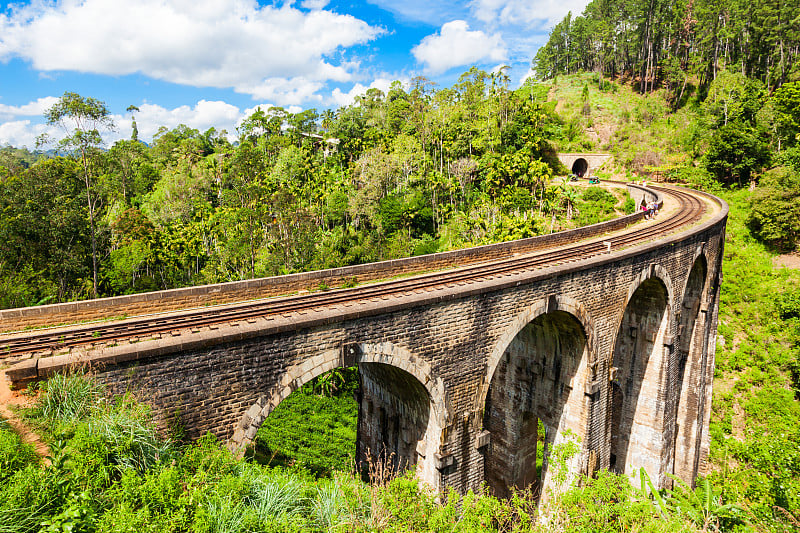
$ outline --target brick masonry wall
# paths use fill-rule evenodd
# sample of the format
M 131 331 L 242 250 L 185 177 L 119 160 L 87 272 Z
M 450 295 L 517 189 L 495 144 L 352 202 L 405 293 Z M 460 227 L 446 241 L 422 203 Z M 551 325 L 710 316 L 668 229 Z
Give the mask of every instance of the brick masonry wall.
M 176 337 L 109 348 L 96 353 L 42 360 L 33 369 L 41 376 L 75 362 L 89 362 L 115 393 L 133 389 L 152 405 L 160 423 L 181 422 L 192 437 L 210 431 L 238 446 L 247 445 L 271 409 L 305 382 L 337 366 L 381 364 L 398 368 L 398 372 L 367 372 L 373 416 L 362 416 L 361 433 L 392 434 L 395 448 L 412 462 L 414 442 L 422 478 L 436 488 L 477 489 L 486 478 L 504 479 L 487 460 L 504 439 L 491 425 L 484 427 L 487 396 L 504 373 L 502 361 L 509 348 L 519 355 L 527 350 L 548 358 L 548 347 L 531 345 L 537 341 L 523 331 L 530 324 L 572 324 L 559 330 L 579 338 L 572 344 L 585 346 L 565 408 L 560 413 L 541 413 L 557 442 L 564 428 L 574 428 L 582 450 L 569 467 L 575 472 L 609 466 L 613 420 L 612 385 L 616 376 L 614 354 L 627 349 L 651 354 L 640 378 L 642 402 L 632 406 L 636 429 L 631 435 L 630 472 L 644 465 L 656 485 L 666 486 L 673 467 L 678 397 L 697 396 L 695 440 L 697 470 L 705 469 L 720 267 L 726 216 L 725 208 L 720 215 L 677 236 L 593 259 L 385 301 L 361 303 L 352 309 L 325 312 L 324 320 L 311 313 Z M 702 287 L 701 319 L 694 326 L 705 340 L 693 359 L 694 378 L 683 381 L 692 390 L 678 396 L 674 391 L 678 377 L 679 316 L 690 272 L 701 255 L 708 267 Z M 620 325 L 638 321 L 638 327 L 648 331 L 639 345 L 627 341 Z M 414 413 L 410 422 L 389 427 L 374 410 L 382 408 L 391 414 Z M 504 379 L 504 387 L 520 390 L 517 398 L 531 396 L 524 379 Z M 398 376 L 419 381 L 412 395 L 403 395 L 397 387 Z M 492 407 L 509 413 L 518 411 L 518 402 L 493 399 Z M 643 320 L 638 315 L 657 316 L 663 311 L 659 320 Z M 638 308 L 645 300 L 652 309 L 649 313 Z M 511 457 L 510 469 L 520 469 Z M 420 414 L 427 403 L 429 415 Z

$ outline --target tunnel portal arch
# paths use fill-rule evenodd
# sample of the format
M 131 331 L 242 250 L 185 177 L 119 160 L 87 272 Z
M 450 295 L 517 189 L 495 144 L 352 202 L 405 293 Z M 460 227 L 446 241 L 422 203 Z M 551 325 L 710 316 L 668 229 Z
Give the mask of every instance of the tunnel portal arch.
M 578 158 L 572 165 L 571 169 L 571 173 L 579 177 L 584 177 L 588 176 L 588 170 L 589 166 L 587 160 L 583 158 Z
M 559 160 L 568 171 L 578 176 L 585 178 L 591 177 L 598 170 L 611 158 L 611 154 L 599 153 L 559 153 L 557 156 Z

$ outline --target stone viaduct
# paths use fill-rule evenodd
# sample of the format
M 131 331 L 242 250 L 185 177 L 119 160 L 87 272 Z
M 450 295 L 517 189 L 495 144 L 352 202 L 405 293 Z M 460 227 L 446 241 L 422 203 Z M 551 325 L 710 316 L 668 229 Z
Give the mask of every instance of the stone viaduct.
M 594 153 L 559 153 L 558 158 L 562 164 L 574 174 L 583 177 L 589 177 L 607 160 L 611 158 L 610 154 Z
M 561 264 L 383 298 L 377 298 L 166 334 L 153 338 L 21 360 L 6 372 L 13 381 L 44 377 L 75 362 L 91 362 L 99 378 L 115 391 L 138 390 L 162 423 L 178 415 L 192 437 L 211 430 L 238 449 L 252 442 L 261 423 L 281 401 L 308 381 L 334 368 L 358 365 L 361 379 L 358 437 L 359 454 L 387 452 L 398 467 L 416 464 L 418 475 L 433 488 L 478 489 L 484 481 L 499 495 L 507 494 L 509 486 L 546 488 L 554 484 L 548 459 L 553 446 L 572 438 L 580 450 L 567 464 L 571 473 L 591 473 L 602 467 L 635 476 L 642 467 L 659 488 L 670 484 L 669 473 L 689 481 L 706 469 L 717 316 L 727 206 L 718 199 L 697 193 L 709 208 L 703 219 L 674 233 L 600 255 Z M 604 234 L 641 217 L 639 213 L 617 221 L 522 241 L 392 262 L 396 265 L 433 265 L 444 256 L 461 262 L 478 253 L 485 259 L 499 250 L 510 256 Z M 114 316 L 125 302 L 144 301 L 141 296 L 0 312 L 0 329 L 40 316 L 52 322 L 68 309 L 97 309 Z M 256 281 L 152 294 L 150 302 L 187 294 L 201 302 L 201 293 L 218 295 L 263 283 Z M 389 262 L 270 280 L 311 280 L 380 270 Z M 544 445 L 544 464 L 537 469 L 536 450 Z

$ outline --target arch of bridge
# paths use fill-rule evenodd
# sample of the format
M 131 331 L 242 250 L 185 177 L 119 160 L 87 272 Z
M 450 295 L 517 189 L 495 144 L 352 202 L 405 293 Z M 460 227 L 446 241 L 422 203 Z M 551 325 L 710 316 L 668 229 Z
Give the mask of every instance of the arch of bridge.
M 586 340 L 588 355 L 588 363 L 590 367 L 594 366 L 597 359 L 597 348 L 595 344 L 594 323 L 583 305 L 572 297 L 561 295 L 554 295 L 541 299 L 517 315 L 513 320 L 505 332 L 495 344 L 488 358 L 484 375 L 484 381 L 476 398 L 475 411 L 482 412 L 486 402 L 487 393 L 498 365 L 509 345 L 525 327 L 539 317 L 553 311 L 563 311 L 571 315 L 582 327 Z
M 698 260 L 702 258 L 705 266 L 705 276 L 702 281 L 704 289 L 708 286 L 708 282 L 707 277 L 711 272 L 706 251 L 706 243 L 702 243 L 696 248 L 690 264 L 692 265 L 683 284 L 683 287 L 681 293 L 681 301 L 684 301 L 687 295 L 688 289 L 689 291 L 690 275 Z M 707 303 L 708 295 L 706 290 L 701 291 L 700 305 L 702 306 Z
M 631 284 L 623 306 L 618 311 L 617 324 L 621 325 L 626 311 L 627 311 L 636 292 L 645 282 L 652 279 L 660 281 L 666 291 L 667 305 L 670 323 L 674 320 L 674 311 L 673 306 L 675 301 L 673 285 L 669 272 L 660 264 L 652 263 L 647 267 L 643 268 Z M 616 345 L 616 339 L 614 339 L 612 345 Z
M 583 306 L 574 299 L 564 296 L 552 296 L 539 302 L 516 317 L 504 336 L 497 342 L 485 375 L 485 384 L 479 398 L 483 414 L 483 430 L 490 434 L 492 445 L 485 451 L 484 480 L 495 494 L 506 496 L 513 485 L 521 489 L 532 487 L 540 492 L 539 504 L 545 501 L 560 488 L 553 476 L 553 469 L 547 467 L 550 449 L 576 437 L 584 452 L 589 428 L 587 424 L 591 407 L 585 396 L 587 385 L 594 380 L 593 365 L 588 362 L 596 358 L 596 349 L 592 340 L 593 325 Z M 580 471 L 586 454 L 578 453 L 566 460 L 566 474 L 570 479 Z M 536 456 L 542 456 L 541 473 L 536 465 Z M 544 428 L 544 440 L 540 443 L 539 425 Z
M 277 384 L 273 386 L 269 393 L 259 398 L 244 414 L 234 431 L 231 443 L 233 448 L 240 449 L 252 443 L 259 427 L 274 409 L 291 394 L 313 379 L 334 369 L 344 366 L 341 350 L 327 350 L 304 360 L 287 368 Z M 357 346 L 355 357 L 355 364 L 368 363 L 377 363 L 392 366 L 404 371 L 416 378 L 428 393 L 431 404 L 434 423 L 440 429 L 446 427 L 452 417 L 451 410 L 442 378 L 436 376 L 428 362 L 411 354 L 406 348 L 390 343 L 363 343 Z
M 635 476 L 639 468 L 643 468 L 659 487 L 663 485 L 665 473 L 664 462 L 667 443 L 660 436 L 665 432 L 663 416 L 664 405 L 659 399 L 660 391 L 664 391 L 668 381 L 668 374 L 664 369 L 672 352 L 673 340 L 670 334 L 674 323 L 674 302 L 673 285 L 669 274 L 661 265 L 651 264 L 642 269 L 629 288 L 613 341 L 610 363 L 610 411 L 607 416 L 610 422 L 609 467 L 618 472 Z
M 696 252 L 683 290 L 680 307 L 678 336 L 676 344 L 676 359 L 677 381 L 675 389 L 675 420 L 672 429 L 674 433 L 674 442 L 672 472 L 681 479 L 691 482 L 698 473 L 699 449 L 698 443 L 702 438 L 698 434 L 703 428 L 704 383 L 710 370 L 705 359 L 707 332 L 708 325 L 705 314 L 700 313 L 701 308 L 705 307 L 708 296 L 708 262 L 704 252 L 704 245 L 701 245 Z

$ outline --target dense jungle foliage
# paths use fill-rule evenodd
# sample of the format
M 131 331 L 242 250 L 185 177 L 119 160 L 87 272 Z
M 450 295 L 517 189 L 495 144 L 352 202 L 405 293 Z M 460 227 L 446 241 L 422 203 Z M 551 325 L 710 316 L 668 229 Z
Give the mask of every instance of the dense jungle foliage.
M 546 105 L 547 87 L 531 84 L 517 91 L 508 90 L 508 79 L 471 68 L 453 88 L 434 91 L 426 80 L 417 78 L 409 89 L 396 82 L 386 95 L 371 89 L 352 106 L 319 114 L 314 109 L 292 114 L 278 107 L 256 111 L 242 123 L 232 144 L 223 132 L 200 132 L 184 126 L 160 131 L 148 146 L 138 139 L 135 126 L 131 137 L 102 150 L 100 132 L 112 126 L 103 102 L 67 92 L 47 114 L 48 121 L 63 125 L 68 134 L 60 142 L 56 158 L 7 147 L 0 152 L 0 287 L 0 306 L 11 307 L 162 289 L 340 266 L 531 236 L 614 216 L 614 209 L 584 210 L 594 218 L 581 218 L 581 192 L 568 184 L 551 183 L 552 174 L 561 170 L 546 136 L 561 121 Z M 608 197 L 594 195 L 594 200 L 607 205 Z
M 757 80 L 771 92 L 787 81 L 796 80 L 800 72 L 797 60 L 800 55 L 800 23 L 796 4 L 787 1 L 763 0 L 746 1 L 738 0 L 593 0 L 581 15 L 573 17 L 570 12 L 554 27 L 546 44 L 537 51 L 533 65 L 538 79 L 550 79 L 560 74 L 594 71 L 604 76 L 635 78 L 635 85 L 641 93 L 651 92 L 658 88 L 666 89 L 667 98 L 674 107 L 682 106 L 690 95 L 693 82 L 705 88 L 726 69 L 741 74 L 743 80 Z M 745 84 L 739 90 L 749 90 Z
M 0 307 L 12 307 L 232 280 L 399 257 L 540 234 L 613 217 L 633 207 L 599 187 L 576 187 L 552 179 L 563 172 L 553 155 L 558 151 L 609 151 L 614 157 L 600 177 L 671 180 L 714 192 L 729 203 L 711 428 L 711 470 L 692 490 L 677 483 L 675 490 L 658 492 L 607 473 L 579 481 L 551 500 L 537 526 L 535 496 L 522 492 L 507 500 L 471 494 L 438 499 L 408 475 L 394 478 L 374 467 L 370 485 L 351 474 L 357 409 L 353 396 L 357 375 L 350 371 L 320 378 L 286 400 L 260 429 L 253 458 L 236 459 L 211 437 L 185 443 L 177 426 L 168 438 L 156 431 L 134 393 L 112 400 L 89 376 L 59 376 L 44 385 L 25 420 L 44 434 L 52 453 L 45 462 L 0 420 L 0 531 L 713 531 L 797 531 L 800 527 L 800 270 L 779 266 L 778 253 L 796 253 L 800 232 L 800 78 L 798 70 L 798 12 L 786 2 L 593 1 L 581 17 L 567 16 L 537 55 L 534 66 L 543 83 L 532 80 L 512 91 L 504 68 L 492 74 L 470 68 L 453 87 L 437 90 L 423 77 L 384 93 L 372 89 L 346 109 L 292 114 L 278 108 L 259 110 L 241 124 L 232 143 L 224 132 L 165 128 L 148 144 L 139 140 L 135 125 L 130 138 L 105 149 L 99 134 L 111 126 L 104 103 L 67 92 L 46 118 L 68 127 L 58 155 L 0 147 Z M 90 119 L 89 128 L 75 130 L 75 117 Z

